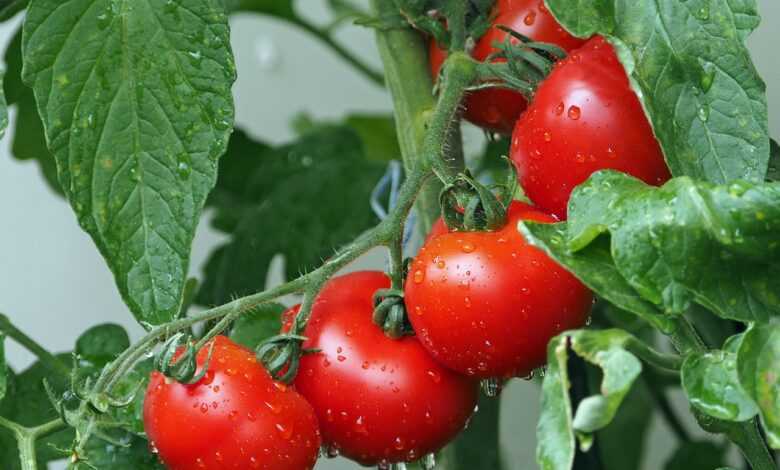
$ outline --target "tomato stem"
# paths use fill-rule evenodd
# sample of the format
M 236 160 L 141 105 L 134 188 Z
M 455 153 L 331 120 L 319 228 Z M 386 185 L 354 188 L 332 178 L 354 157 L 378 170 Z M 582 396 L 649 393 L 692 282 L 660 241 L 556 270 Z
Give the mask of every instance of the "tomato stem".
M 0 417 L 0 426 L 5 428 L 13 433 L 16 439 L 20 458 L 20 462 L 22 470 L 37 470 L 37 459 L 35 447 L 36 441 L 67 427 L 65 422 L 59 418 L 35 427 L 30 428 L 26 427 L 2 417 Z

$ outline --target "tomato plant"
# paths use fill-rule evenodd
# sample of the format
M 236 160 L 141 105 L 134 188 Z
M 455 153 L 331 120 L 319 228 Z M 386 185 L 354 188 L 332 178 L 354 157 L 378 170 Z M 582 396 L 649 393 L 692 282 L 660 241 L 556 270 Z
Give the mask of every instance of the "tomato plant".
M 206 369 L 205 375 L 192 385 L 173 382 L 158 372 L 154 372 L 149 383 L 144 403 L 144 422 L 151 447 L 156 450 L 167 467 L 173 469 L 223 468 L 294 469 L 312 469 L 321 446 L 317 420 L 310 404 L 291 388 L 284 384 L 273 381 L 267 371 L 257 362 L 253 353 L 223 336 L 219 336 L 198 352 L 198 366 Z
M 475 408 L 477 397 L 477 383 L 445 369 L 430 357 L 415 337 L 406 337 L 397 341 L 386 337 L 378 326 L 372 323 L 373 295 L 376 291 L 390 286 L 389 278 L 382 272 L 356 272 L 332 279 L 321 291 L 312 309 L 310 321 L 305 332 L 308 339 L 303 347 L 319 350 L 303 358 L 295 382 L 296 389 L 312 404 L 318 415 L 325 443 L 333 450 L 366 465 L 381 463 L 412 461 L 440 449 L 461 431 Z M 296 307 L 288 315 L 294 315 L 300 307 Z
M 5 65 L 0 100 L 0 136 L 11 127 L 0 179 L 7 250 L 0 255 L 0 370 L 0 469 L 35 470 L 65 462 L 69 469 L 139 470 L 221 468 L 292 470 L 370 465 L 382 470 L 526 469 L 561 470 L 776 468 L 780 441 L 780 149 L 770 130 L 768 93 L 780 80 L 763 80 L 751 54 L 773 39 L 772 5 L 764 9 L 764 37 L 746 41 L 760 23 L 758 1 L 582 0 L 329 0 L 314 7 L 290 0 L 0 0 Z M 84 231 L 104 260 L 117 292 L 102 292 L 107 280 L 82 276 L 92 257 L 77 251 Z M 26 180 L 40 175 L 51 191 L 41 192 Z M 466 119 L 490 132 L 460 132 Z M 51 218 L 66 202 L 76 217 Z M 99 313 L 100 322 L 81 331 L 79 322 Z M 214 233 L 196 236 L 206 223 Z
M 484 61 L 496 51 L 494 44 L 505 41 L 509 34 L 498 27 L 507 27 L 536 41 L 552 43 L 568 51 L 576 48 L 584 42 L 565 31 L 550 13 L 542 0 L 500 0 L 496 2 L 490 28 L 475 44 L 472 54 L 476 60 Z M 498 88 L 492 88 L 471 93 L 466 97 L 464 117 L 472 123 L 487 129 L 506 134 L 511 133 L 517 120 L 526 108 L 527 104 L 525 97 L 520 92 Z M 434 77 L 438 76 L 448 52 L 432 39 L 429 49 L 429 56 L 431 71 Z
M 511 157 L 517 166 L 520 181 L 528 197 L 540 207 L 562 218 L 566 218 L 566 207 L 572 190 L 596 171 L 607 169 L 622 171 L 653 185 L 659 185 L 671 178 L 661 148 L 656 140 L 651 127 L 612 46 L 602 37 L 596 37 L 557 64 L 550 76 L 540 85 L 528 110 L 518 121 L 513 132 Z
M 561 331 L 583 327 L 592 303 L 591 294 L 578 280 L 537 248 L 528 244 L 515 227 L 522 220 L 550 223 L 556 220 L 524 203 L 515 202 L 509 207 L 506 224 L 502 229 L 492 232 L 454 232 L 442 234 L 429 239 L 411 265 L 405 288 L 405 296 L 410 320 L 421 341 L 436 359 L 446 366 L 469 376 L 506 378 L 527 375 L 545 363 L 547 342 Z

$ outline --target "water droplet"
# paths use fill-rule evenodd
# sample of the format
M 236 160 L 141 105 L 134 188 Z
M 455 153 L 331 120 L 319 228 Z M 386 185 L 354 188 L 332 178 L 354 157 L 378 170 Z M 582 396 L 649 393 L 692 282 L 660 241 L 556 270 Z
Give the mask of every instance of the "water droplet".
M 266 406 L 272 413 L 277 414 L 281 413 L 282 409 L 282 407 L 266 401 L 265 404 Z
M 437 384 L 441 382 L 441 376 L 439 372 L 433 370 L 429 370 L 428 369 L 427 374 L 435 384 L 436 382 Z
M 582 153 L 578 152 L 575 155 L 575 161 L 578 163 L 584 163 L 585 161 L 585 157 Z
M 524 23 L 529 26 L 534 24 L 534 23 L 536 19 L 536 12 L 534 11 L 530 11 L 524 18 Z
M 419 284 L 423 282 L 425 275 L 423 271 L 421 270 L 416 270 L 413 275 L 413 279 L 414 283 Z
M 556 107 L 554 111 L 556 115 L 560 116 L 561 115 L 562 115 L 565 108 L 564 103 L 562 102 L 560 102 Z
M 209 409 L 209 407 L 207 403 L 204 402 L 200 404 L 200 411 L 203 413 L 207 413 Z
M 475 251 L 476 248 L 474 244 L 470 242 L 464 242 L 461 246 L 462 251 L 466 253 L 470 253 L 474 251 Z
M 198 457 L 197 459 L 196 457 L 196 465 L 200 468 L 205 468 L 205 463 L 202 458 Z
M 346 359 L 346 357 L 342 355 L 338 355 L 337 358 L 338 361 L 340 362 L 344 362 Z
M 548 12 L 548 10 L 544 2 L 544 0 L 541 0 L 539 3 L 538 7 L 541 12 L 546 13 Z
M 281 423 L 277 423 L 275 426 L 281 437 L 285 440 L 289 440 L 292 436 L 293 432 L 293 428 L 292 425 L 285 425 Z
M 403 439 L 399 436 L 400 437 L 396 437 L 393 444 L 396 450 L 403 450 L 405 447 L 405 443 Z
M 189 154 L 184 152 L 177 155 L 177 170 L 178 176 L 182 179 L 186 179 L 190 176 L 191 172 L 191 160 Z
M 543 135 L 543 138 L 545 142 L 551 142 L 552 138 L 552 134 L 548 131 L 545 131 Z
M 489 397 L 497 397 L 501 391 L 502 388 L 501 383 L 498 379 L 494 378 L 490 378 L 481 381 L 481 387 L 485 395 Z
M 255 457 L 253 456 L 251 457 L 250 458 L 250 464 L 251 468 L 259 468 L 261 464 L 260 465 L 260 461 Z
M 368 434 L 368 431 L 365 425 L 363 416 L 359 416 L 356 420 L 353 426 L 354 431 L 359 434 L 366 435 Z
M 698 113 L 698 118 L 703 122 L 707 122 L 709 117 L 710 111 L 710 107 L 706 104 L 699 108 Z
M 421 316 L 423 315 L 423 311 L 421 307 L 416 305 L 414 309 L 417 316 Z
M 569 118 L 573 120 L 577 120 L 580 118 L 581 114 L 581 110 L 578 106 L 574 105 L 573 105 L 571 106 L 570 106 L 567 113 Z
M 617 158 L 617 154 L 613 148 L 611 147 L 610 146 L 607 150 L 607 152 L 608 158 L 612 159 L 616 159 Z

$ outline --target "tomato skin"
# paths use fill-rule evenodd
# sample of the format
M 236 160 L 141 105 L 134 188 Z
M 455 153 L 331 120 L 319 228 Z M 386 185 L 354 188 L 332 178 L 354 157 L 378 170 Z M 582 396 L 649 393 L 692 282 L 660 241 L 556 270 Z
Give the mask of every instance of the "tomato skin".
M 585 324 L 592 302 L 592 294 L 576 278 L 538 249 L 526 243 L 516 227 L 520 220 L 529 220 L 545 223 L 555 222 L 552 217 L 526 204 L 515 201 L 509 207 L 507 225 L 497 232 L 451 232 L 430 238 L 411 265 L 405 287 L 405 300 L 409 318 L 420 340 L 437 361 L 456 371 L 479 378 L 525 376 L 546 362 L 546 348 L 549 340 L 562 331 L 581 327 Z
M 611 45 L 602 37 L 596 37 L 558 64 L 538 89 L 532 104 L 517 123 L 513 135 L 510 155 L 517 167 L 520 182 L 529 198 L 539 207 L 565 219 L 567 215 L 567 204 L 572 189 L 598 170 L 613 169 L 627 173 L 653 185 L 663 184 L 670 176 L 663 154 L 638 98 L 631 89 L 626 74 Z
M 501 25 L 506 26 L 536 41 L 552 43 L 568 51 L 576 48 L 586 42 L 571 35 L 562 28 L 545 6 L 543 0 L 498 0 L 495 7 L 496 16 L 492 26 L 477 42 L 472 55 L 476 60 L 483 61 L 496 50 L 493 46 L 494 42 L 503 43 L 508 34 L 495 27 Z M 466 97 L 465 118 L 476 125 L 499 133 L 510 134 L 518 117 L 526 108 L 527 102 L 521 93 L 505 89 L 495 88 L 475 92 Z M 431 41 L 429 49 L 429 58 L 431 70 L 434 77 L 438 77 L 440 69 L 447 56 L 447 52 L 439 48 L 435 41 Z
M 441 448 L 462 430 L 477 404 L 477 382 L 446 369 L 432 359 L 414 336 L 397 340 L 389 339 L 372 321 L 372 296 L 377 289 L 391 287 L 388 277 L 382 272 L 357 272 L 331 279 L 316 299 L 305 335 L 309 338 L 303 347 L 318 348 L 321 352 L 304 356 L 295 383 L 296 388 L 312 405 L 319 418 L 324 443 L 338 449 L 340 454 L 365 465 L 375 465 L 383 461 L 391 463 L 413 460 Z M 297 312 L 296 307 L 286 313 L 286 329 Z
M 159 372 L 153 372 L 146 393 L 144 405 L 144 426 L 152 446 L 158 450 L 161 459 L 171 470 L 236 469 L 293 470 L 312 469 L 317 459 L 320 446 L 320 437 L 316 417 L 310 405 L 293 388 L 273 381 L 267 371 L 256 361 L 254 353 L 234 343 L 224 336 L 216 336 L 212 356 L 205 376 L 194 384 L 188 385 L 169 380 Z M 207 345 L 198 353 L 197 361 L 200 368 L 205 361 L 209 350 Z

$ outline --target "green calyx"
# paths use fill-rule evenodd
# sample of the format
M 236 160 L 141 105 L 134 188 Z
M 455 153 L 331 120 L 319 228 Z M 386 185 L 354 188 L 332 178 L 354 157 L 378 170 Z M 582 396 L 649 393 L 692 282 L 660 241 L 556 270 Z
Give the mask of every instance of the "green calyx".
M 374 307 L 373 320 L 376 325 L 380 326 L 388 337 L 395 339 L 414 334 L 411 324 L 409 323 L 403 298 L 404 295 L 401 289 L 380 289 L 374 295 Z

